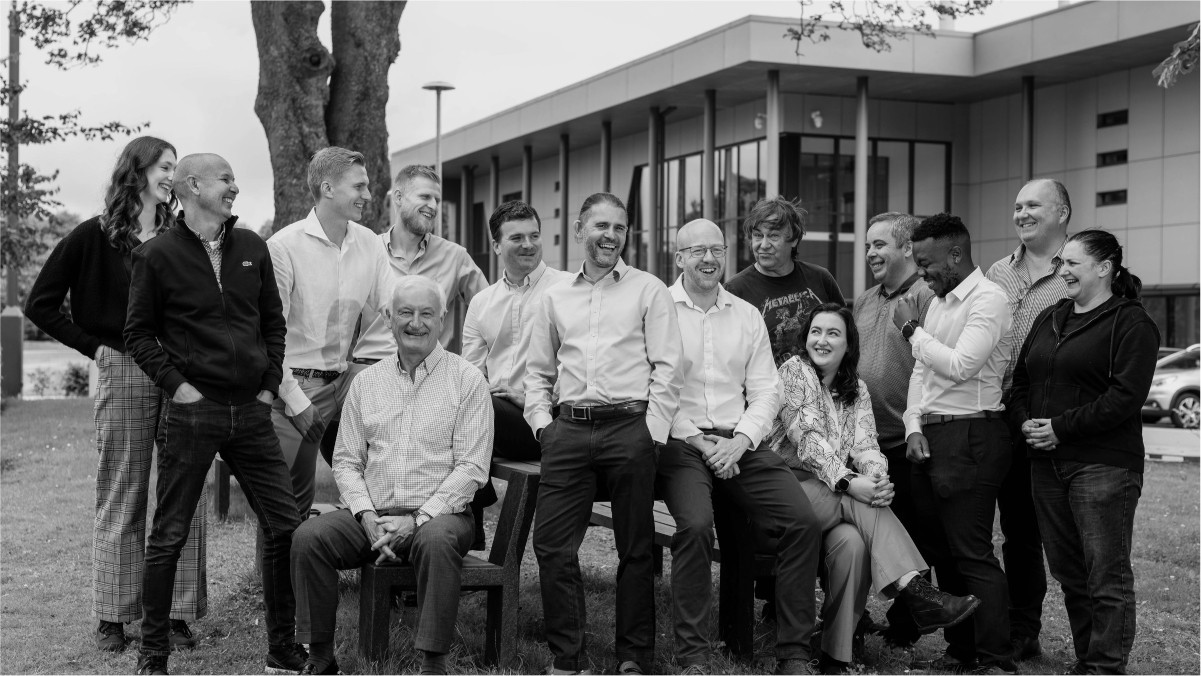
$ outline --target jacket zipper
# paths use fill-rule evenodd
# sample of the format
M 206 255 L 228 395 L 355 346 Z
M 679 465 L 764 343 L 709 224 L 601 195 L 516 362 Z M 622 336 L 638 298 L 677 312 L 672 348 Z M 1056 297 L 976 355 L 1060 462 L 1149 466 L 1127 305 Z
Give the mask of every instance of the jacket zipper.
M 1053 376 L 1057 353 L 1062 344 L 1070 337 L 1088 328 L 1094 323 L 1114 312 L 1118 311 L 1125 305 L 1119 305 L 1109 311 L 1099 314 L 1084 325 L 1064 335 L 1059 335 L 1060 328 L 1055 321 L 1055 312 L 1051 313 L 1046 319 L 1051 321 L 1053 332 L 1056 336 L 1056 343 L 1052 351 L 1048 373 L 1043 385 L 1044 391 L 1040 413 L 1040 417 L 1046 417 L 1046 408 L 1049 394 L 1048 389 L 1053 380 Z
M 233 382 L 239 382 L 239 361 L 237 348 L 229 327 L 229 315 L 226 297 L 224 293 L 223 286 L 214 269 L 214 275 L 213 280 L 216 285 L 222 302 L 223 320 L 223 326 L 233 354 L 233 361 L 234 373 Z M 227 231 L 223 235 L 226 239 L 222 246 L 222 274 L 227 268 L 227 260 L 231 242 L 231 233 Z M 206 245 L 193 233 L 189 230 L 189 234 L 201 248 L 201 251 L 210 270 L 212 269 L 211 259 L 209 261 Z M 223 223 L 222 230 L 226 229 Z

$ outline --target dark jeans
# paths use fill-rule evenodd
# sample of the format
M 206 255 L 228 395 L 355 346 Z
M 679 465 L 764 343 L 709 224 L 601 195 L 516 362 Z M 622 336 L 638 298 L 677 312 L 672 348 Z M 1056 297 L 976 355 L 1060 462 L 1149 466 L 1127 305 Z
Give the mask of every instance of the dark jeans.
M 297 641 L 303 643 L 321 643 L 333 641 L 339 596 L 338 571 L 356 568 L 378 557 L 379 552 L 373 550 L 363 528 L 348 510 L 342 509 L 305 521 L 295 532 L 291 560 L 291 572 L 296 592 Z M 450 650 L 459 605 L 462 563 L 473 536 L 473 525 L 469 512 L 438 516 L 425 523 L 409 538 L 393 551 L 413 564 L 417 579 L 417 632 L 414 642 L 415 649 L 444 653 Z M 408 512 L 384 510 L 383 514 L 394 515 Z
M 1061 460 L 1033 459 L 1030 464 L 1037 516 L 1045 537 L 1044 544 L 1051 574 L 1061 585 L 1073 639 L 1076 658 L 1082 662 L 1089 673 L 1124 673 L 1136 631 L 1134 577 L 1131 565 L 1131 546 L 1134 517 L 1143 481 L 1142 473 L 1107 465 Z
M 619 561 L 617 572 L 615 650 L 618 661 L 636 660 L 648 670 L 653 663 L 655 622 L 653 549 L 655 532 L 653 508 L 657 450 L 641 412 L 627 417 L 596 422 L 572 421 L 562 416 L 542 430 L 542 466 L 533 540 L 538 561 L 547 640 L 556 668 L 573 671 L 588 668 L 585 639 L 586 615 L 584 591 L 578 553 L 589 523 L 598 481 L 604 482 L 612 502 L 613 530 Z
M 1008 469 L 1010 458 L 1008 425 L 1000 418 L 964 420 L 925 426 L 923 432 L 929 444 L 931 457 L 923 463 L 913 465 L 911 486 L 914 504 L 921 527 L 913 535 L 922 555 L 935 570 L 941 589 L 955 595 L 973 594 L 982 601 L 970 620 L 944 630 L 950 655 L 962 661 L 978 660 L 983 664 L 1013 668 L 1008 611 L 1008 595 L 1006 577 L 993 551 L 992 536 L 997 493 Z
M 912 496 L 912 465 L 906 456 L 907 444 L 902 444 L 881 450 L 889 461 L 889 476 L 894 485 L 894 498 L 890 508 L 913 539 L 916 530 L 922 527 L 918 519 Z M 902 596 L 896 596 L 886 614 L 890 630 L 890 637 L 899 642 L 915 642 L 921 636 Z M 923 576 L 930 578 L 928 572 Z
M 1042 605 L 1048 587 L 1043 560 L 1043 549 L 1031 491 L 1031 474 L 1025 439 L 1018 431 L 1011 431 L 1012 462 L 1008 473 L 1002 484 L 998 497 L 1001 530 L 1005 537 L 1002 551 L 1009 588 L 1009 612 L 1012 638 L 1037 638 L 1040 634 Z
M 755 519 L 757 527 L 776 543 L 778 583 L 776 587 L 777 621 L 776 659 L 809 659 L 809 641 L 817 615 L 813 591 L 818 567 L 822 533 L 815 521 L 810 503 L 783 459 L 770 450 L 747 450 L 738 464 L 740 474 L 728 480 L 717 479 L 706 465 L 700 451 L 682 441 L 671 439 L 662 450 L 658 470 L 657 493 L 666 503 L 677 525 L 672 541 L 671 585 L 675 618 L 676 659 L 680 666 L 706 662 L 710 646 L 704 630 L 712 604 L 711 552 L 714 536 L 714 491 Z
M 230 406 L 203 399 L 192 404 L 166 403 L 164 441 L 158 456 L 157 503 L 153 528 L 147 544 L 143 586 L 142 654 L 169 656 L 169 614 L 177 562 L 210 467 L 218 451 L 231 469 L 267 537 L 261 562 L 268 640 L 271 645 L 290 645 L 294 639 L 294 598 L 288 567 L 291 539 L 299 521 L 289 473 L 271 422 L 271 406 L 255 400 L 245 404 Z

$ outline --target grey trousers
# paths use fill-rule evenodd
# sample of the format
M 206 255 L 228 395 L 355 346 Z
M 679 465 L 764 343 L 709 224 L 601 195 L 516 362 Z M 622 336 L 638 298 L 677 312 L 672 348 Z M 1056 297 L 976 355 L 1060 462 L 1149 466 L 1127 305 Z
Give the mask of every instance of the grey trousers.
M 871 583 L 870 557 L 864 540 L 854 525 L 847 523 L 840 523 L 825 533 L 823 540 L 825 579 L 825 593 L 822 611 L 823 623 L 822 636 L 822 651 L 835 659 L 848 663 L 852 661 L 853 641 L 854 633 L 865 608 Z
M 322 643 L 334 640 L 338 596 L 338 571 L 356 568 L 377 557 L 362 527 L 348 510 L 342 509 L 306 521 L 294 532 L 291 553 L 291 573 L 296 602 L 296 641 L 302 643 Z M 416 571 L 418 624 L 414 645 L 415 649 L 442 653 L 449 651 L 454 631 L 460 597 L 462 561 L 473 540 L 474 526 L 470 511 L 435 517 L 419 528 L 414 535 L 393 551 L 413 565 Z
M 858 530 L 866 545 L 871 564 L 872 591 L 890 597 L 894 596 L 889 586 L 910 571 L 922 572 L 929 568 L 905 529 L 889 508 L 874 508 L 858 501 L 846 494 L 835 493 L 823 482 L 806 472 L 794 470 L 799 479 L 804 474 L 801 485 L 824 532 L 842 523 L 850 523 Z

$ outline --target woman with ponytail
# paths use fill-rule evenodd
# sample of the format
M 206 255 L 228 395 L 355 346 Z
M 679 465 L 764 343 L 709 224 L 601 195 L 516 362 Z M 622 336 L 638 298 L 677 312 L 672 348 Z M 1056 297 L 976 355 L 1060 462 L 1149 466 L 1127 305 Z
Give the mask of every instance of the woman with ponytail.
M 1141 491 L 1144 457 L 1141 416 L 1155 368 L 1160 337 L 1158 329 L 1139 301 L 1141 281 L 1122 265 L 1122 248 L 1110 232 L 1088 229 L 1070 237 L 1064 247 L 1059 275 L 1068 283 L 1068 297 L 1038 315 L 1019 355 L 1009 402 L 1029 448 L 1033 497 L 1050 571 L 1061 584 L 1073 639 L 1076 660 L 1068 673 L 1124 673 L 1135 634 L 1135 605 L 1131 547 L 1134 514 Z
M 113 170 L 102 214 L 81 223 L 54 248 L 30 290 L 25 309 L 26 316 L 53 338 L 96 361 L 99 373 L 94 410 L 98 456 L 96 506 L 93 535 L 92 614 L 100 621 L 94 637 L 100 650 L 121 651 L 126 645 L 123 624 L 142 617 L 141 597 L 149 475 L 158 425 L 162 393 L 127 354 L 123 334 L 134 247 L 173 226 L 175 199 L 172 187 L 177 152 L 169 142 L 149 136 L 134 139 L 122 151 Z M 192 647 L 195 643 L 187 622 L 202 617 L 207 611 L 205 544 L 207 496 L 203 494 L 180 559 L 173 597 L 171 642 L 174 647 Z M 64 300 L 70 294 L 70 315 L 62 311 Z

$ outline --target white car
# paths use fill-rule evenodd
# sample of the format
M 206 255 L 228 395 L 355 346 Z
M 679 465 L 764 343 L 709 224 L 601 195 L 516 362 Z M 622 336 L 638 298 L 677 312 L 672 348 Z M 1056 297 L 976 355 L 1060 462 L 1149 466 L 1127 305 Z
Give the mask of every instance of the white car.
M 1158 361 L 1148 397 L 1141 412 L 1145 422 L 1153 422 L 1168 414 L 1174 426 L 1197 430 L 1201 416 L 1201 344 L 1196 344 Z

